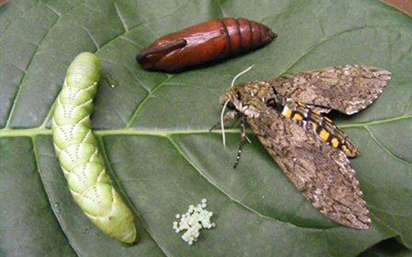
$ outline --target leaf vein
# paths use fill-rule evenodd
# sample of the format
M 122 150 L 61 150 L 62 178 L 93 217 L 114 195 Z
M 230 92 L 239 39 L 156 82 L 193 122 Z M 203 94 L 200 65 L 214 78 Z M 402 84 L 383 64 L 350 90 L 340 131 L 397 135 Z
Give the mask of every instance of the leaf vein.
M 118 4 L 114 3 L 114 6 L 116 10 L 116 12 L 125 30 L 126 33 L 129 29 L 125 21 L 123 16 L 120 11 L 120 10 L 117 5 Z
M 19 83 L 19 88 L 13 100 L 13 103 L 8 114 L 8 117 L 5 128 L 9 128 L 16 106 L 18 99 L 27 77 L 28 72 L 32 64 L 34 59 L 38 53 L 38 51 L 44 40 L 49 34 L 52 29 L 60 20 L 62 16 L 57 16 L 57 18 L 55 21 L 46 32 L 40 40 L 38 44 L 34 50 L 32 55 L 26 68 L 26 71 Z
M 82 26 L 82 27 L 85 31 L 93 43 L 96 47 L 98 50 L 99 48 L 99 46 L 97 42 L 93 36 L 88 29 L 84 26 Z
M 141 216 L 136 208 L 126 193 L 120 181 L 117 177 L 110 162 L 105 146 L 104 141 L 102 137 L 98 137 L 99 143 L 100 143 L 100 147 L 105 164 L 107 168 L 108 173 L 110 173 L 110 176 L 113 180 L 113 182 L 116 186 L 116 190 L 117 188 L 120 192 L 123 198 L 131 209 L 135 216 L 140 222 L 142 226 L 146 231 L 153 241 L 159 248 L 162 252 L 164 256 L 167 256 L 166 251 L 162 247 L 155 239 L 151 234 L 149 229 L 145 223 L 143 217 L 141 217 Z
M 290 70 L 303 59 L 323 44 L 341 35 L 366 28 L 366 25 L 363 26 L 354 28 L 342 31 L 333 35 L 324 37 L 321 41 L 318 42 L 313 45 L 304 53 L 300 56 L 287 67 L 279 76 L 281 76 L 288 72 Z
M 382 148 L 387 154 L 395 159 L 404 163 L 407 165 L 412 167 L 412 163 L 408 162 L 408 161 L 401 158 L 393 153 L 380 142 L 375 136 L 370 129 L 366 126 L 365 128 L 368 133 L 378 146 Z
M 57 211 L 52 203 L 51 204 L 50 192 L 48 192 L 47 188 L 44 183 L 41 170 L 40 169 L 40 161 L 39 154 L 37 150 L 37 145 L 35 137 L 31 137 L 32 142 L 33 146 L 33 150 L 37 169 L 39 174 L 40 180 L 41 182 L 47 197 L 46 197 L 51 209 L 52 209 L 52 213 L 53 213 L 65 238 L 70 247 L 75 251 L 78 256 L 81 256 L 80 251 L 80 250 L 75 247 L 71 242 L 68 236 L 65 231 L 68 229 L 64 227 L 59 215 L 57 215 Z
M 126 126 L 125 129 L 130 129 L 133 124 L 133 123 L 137 116 L 150 98 L 152 97 L 155 92 L 169 81 L 175 76 L 173 75 L 171 75 L 161 82 L 148 93 L 145 97 L 140 103 L 137 107 Z

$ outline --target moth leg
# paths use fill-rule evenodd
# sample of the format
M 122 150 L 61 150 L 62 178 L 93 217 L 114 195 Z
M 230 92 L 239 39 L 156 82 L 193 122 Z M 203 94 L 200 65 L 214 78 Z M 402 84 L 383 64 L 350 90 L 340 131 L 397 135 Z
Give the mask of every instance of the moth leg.
M 240 160 L 242 152 L 242 149 L 245 143 L 246 143 L 247 137 L 245 123 L 245 116 L 242 116 L 240 119 L 240 126 L 241 130 L 240 137 L 240 142 L 236 159 L 235 163 L 233 167 L 235 170 Z
M 225 123 L 234 119 L 237 117 L 238 117 L 238 112 L 234 110 L 232 111 L 230 111 L 226 112 L 223 118 L 224 122 Z M 209 133 L 210 132 L 216 128 L 217 127 L 221 125 L 221 122 L 219 121 L 209 129 Z
M 216 127 L 220 126 L 221 122 L 220 124 L 220 121 L 218 122 L 209 129 L 209 132 L 212 132 Z

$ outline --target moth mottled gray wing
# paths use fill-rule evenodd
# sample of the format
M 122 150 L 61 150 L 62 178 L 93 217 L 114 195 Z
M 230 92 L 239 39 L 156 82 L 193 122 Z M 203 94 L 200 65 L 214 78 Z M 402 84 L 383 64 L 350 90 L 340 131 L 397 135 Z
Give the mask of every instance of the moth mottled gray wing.
M 313 204 L 322 213 L 331 219 L 343 225 L 359 229 L 367 229 L 370 224 L 369 212 L 361 192 L 358 181 L 355 176 L 355 172 L 352 168 L 345 154 L 341 151 L 321 142 L 314 134 L 310 133 L 289 119 L 282 116 L 276 111 L 267 107 L 261 107 L 264 108 L 259 117 L 248 117 L 247 121 L 261 142 L 292 182 L 303 194 L 307 199 L 311 200 Z
M 304 72 L 290 75 L 282 76 L 267 82 L 275 88 L 277 92 L 283 95 L 288 95 L 295 100 L 313 106 L 316 111 L 324 112 L 328 109 L 315 108 L 317 106 L 336 110 L 349 115 L 356 113 L 370 105 L 382 92 L 384 87 L 388 84 L 391 78 L 391 73 L 385 70 L 373 67 L 353 65 L 345 65 Z

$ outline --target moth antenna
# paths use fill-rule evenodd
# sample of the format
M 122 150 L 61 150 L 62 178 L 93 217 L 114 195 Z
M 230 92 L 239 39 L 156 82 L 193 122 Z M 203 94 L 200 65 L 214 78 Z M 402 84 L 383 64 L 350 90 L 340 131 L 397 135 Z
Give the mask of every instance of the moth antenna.
M 224 128 L 224 112 L 230 100 L 227 100 L 224 104 L 222 109 L 221 116 L 221 122 L 220 122 L 222 134 L 222 142 L 225 149 L 226 147 L 225 133 Z
M 224 113 L 228 103 L 229 103 L 230 100 L 227 100 L 224 104 L 222 109 L 221 116 L 221 122 L 220 122 L 222 134 L 222 142 L 224 146 L 225 149 L 226 145 L 225 135 L 224 128 Z M 254 67 L 254 64 L 252 65 L 235 76 L 232 81 L 230 87 L 233 87 L 235 82 L 237 79 L 239 77 L 245 73 L 247 72 Z
M 237 79 L 239 77 L 253 68 L 255 64 L 253 64 L 253 65 L 249 67 L 235 76 L 232 81 L 231 83 L 231 87 L 233 87 L 235 82 Z

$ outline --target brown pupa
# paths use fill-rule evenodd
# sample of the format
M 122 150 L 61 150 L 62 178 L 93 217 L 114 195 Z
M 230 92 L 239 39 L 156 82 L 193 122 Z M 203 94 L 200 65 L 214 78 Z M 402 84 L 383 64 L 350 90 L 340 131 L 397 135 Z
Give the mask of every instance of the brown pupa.
M 141 64 L 144 69 L 149 70 L 155 70 L 169 72 L 173 72 L 180 71 L 185 68 L 195 66 L 242 53 L 248 52 L 265 45 L 278 36 L 269 28 L 262 24 L 242 18 L 237 19 L 231 18 L 224 18 L 222 19 L 216 19 L 189 27 L 185 29 L 169 34 L 160 38 L 154 42 L 148 47 L 141 50 L 136 57 L 137 62 Z

